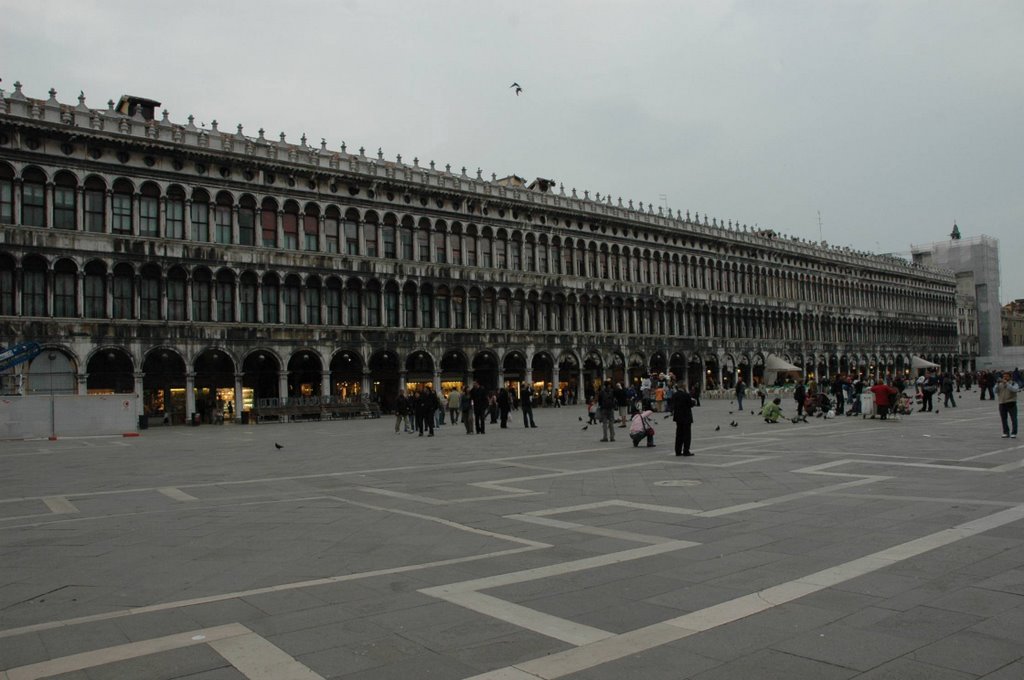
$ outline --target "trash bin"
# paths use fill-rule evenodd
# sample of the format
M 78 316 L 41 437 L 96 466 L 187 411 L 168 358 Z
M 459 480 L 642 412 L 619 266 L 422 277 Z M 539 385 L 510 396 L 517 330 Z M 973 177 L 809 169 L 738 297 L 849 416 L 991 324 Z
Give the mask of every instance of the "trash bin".
M 201 423 L 201 413 L 192 413 L 192 417 L 191 422 L 192 426 L 199 426 Z
M 250 420 L 250 411 L 243 411 L 241 414 L 241 424 L 245 425 L 249 424 Z
M 141 430 L 147 429 L 149 424 L 147 415 L 138 415 L 138 429 Z

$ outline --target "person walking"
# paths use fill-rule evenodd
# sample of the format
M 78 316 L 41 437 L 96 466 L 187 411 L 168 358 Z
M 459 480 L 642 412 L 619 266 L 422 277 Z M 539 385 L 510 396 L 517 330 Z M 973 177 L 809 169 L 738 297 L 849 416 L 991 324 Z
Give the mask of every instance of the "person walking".
M 405 432 L 409 431 L 408 425 L 406 420 L 408 413 L 408 400 L 403 390 L 398 396 L 395 403 L 395 413 L 396 417 L 395 426 L 395 433 L 400 433 L 400 427 L 405 423 Z
M 598 395 L 598 402 L 599 416 L 602 426 L 603 436 L 601 442 L 615 442 L 615 422 L 616 406 L 611 381 L 609 380 L 604 383 L 603 388 Z
M 793 397 L 796 404 L 796 416 L 799 420 L 803 415 L 803 409 L 806 396 L 806 389 L 805 382 L 799 382 L 794 390 Z
M 521 390 L 521 405 L 523 416 L 524 428 L 536 428 L 537 426 L 534 421 L 532 406 L 533 396 L 533 390 L 531 385 L 525 384 Z
M 676 456 L 694 456 L 691 450 L 692 428 L 693 419 L 692 410 L 694 401 L 681 381 L 677 386 L 672 398 L 671 405 L 672 415 L 676 425 L 675 441 L 674 446 Z
M 1020 389 L 1020 384 L 1012 379 L 1010 372 L 1004 372 L 1001 379 L 997 382 L 995 389 L 1002 429 L 1002 438 L 1017 438 L 1018 428 L 1017 395 Z M 989 377 L 994 381 L 994 375 Z
M 941 391 L 943 395 L 943 408 L 954 408 L 957 406 L 954 394 L 954 381 L 949 374 L 944 374 L 941 378 Z
M 430 389 L 424 387 L 421 392 L 416 404 L 417 429 L 419 436 L 424 436 L 424 430 L 429 431 L 429 436 L 434 437 L 435 415 L 439 405 L 436 394 Z

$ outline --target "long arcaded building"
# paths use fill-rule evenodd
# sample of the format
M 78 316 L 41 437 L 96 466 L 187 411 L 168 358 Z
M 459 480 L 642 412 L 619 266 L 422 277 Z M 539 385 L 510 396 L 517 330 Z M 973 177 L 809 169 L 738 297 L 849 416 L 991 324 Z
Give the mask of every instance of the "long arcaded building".
M 909 371 L 911 355 L 921 355 L 949 368 L 959 368 L 954 276 L 889 257 L 804 242 L 775 233 L 565 188 L 549 180 L 484 179 L 481 173 L 373 153 L 256 135 L 172 121 L 158 102 L 126 96 L 97 110 L 79 102 L 27 98 L 18 82 L 0 98 L 0 346 L 35 340 L 45 352 L 4 376 L 7 392 L 139 393 L 146 414 L 182 422 L 188 413 L 239 418 L 259 400 L 297 396 L 372 399 L 387 407 L 399 390 L 426 384 L 445 390 L 476 378 L 489 387 L 526 381 L 584 396 L 598 379 L 630 380 L 649 372 L 673 372 L 691 383 L 728 388 L 737 374 L 759 381 L 771 354 L 804 368 L 810 376 L 858 372 L 872 375 Z

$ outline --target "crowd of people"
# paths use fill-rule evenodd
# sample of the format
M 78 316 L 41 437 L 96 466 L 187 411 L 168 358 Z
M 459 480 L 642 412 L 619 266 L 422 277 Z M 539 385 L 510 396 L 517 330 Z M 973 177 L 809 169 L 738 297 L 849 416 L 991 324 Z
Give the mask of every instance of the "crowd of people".
M 855 375 L 837 375 L 831 380 L 804 379 L 793 383 L 794 414 L 789 420 L 794 423 L 807 422 L 810 417 L 830 419 L 840 415 L 878 418 L 885 420 L 913 413 L 938 411 L 937 398 L 942 397 L 942 408 L 957 408 L 957 397 L 977 386 L 980 390 L 980 399 L 997 401 L 1004 438 L 1016 438 L 1018 431 L 1017 396 L 1024 384 L 1019 368 L 1011 372 L 980 371 L 976 373 L 925 371 L 914 380 L 897 374 L 870 380 Z M 490 391 L 477 383 L 441 395 L 426 387 L 409 395 L 400 394 L 395 405 L 395 432 L 417 433 L 421 436 L 434 436 L 434 428 L 462 423 L 467 434 L 485 434 L 487 424 L 507 428 L 513 411 L 521 411 L 524 428 L 536 428 L 532 407 L 537 404 L 559 407 L 573 403 L 576 399 L 565 391 L 555 392 L 546 387 L 539 393 L 526 383 L 519 391 L 505 387 Z M 606 380 L 587 401 L 588 425 L 601 424 L 601 442 L 615 442 L 616 429 L 626 429 L 635 448 L 645 439 L 647 447 L 655 447 L 656 414 L 667 413 L 676 425 L 674 448 L 677 456 L 691 456 L 693 408 L 700 405 L 700 389 L 676 380 L 675 376 L 654 374 L 627 385 Z M 742 377 L 737 378 L 733 391 L 737 412 L 744 413 L 744 400 L 752 393 L 760 402 L 756 412 L 770 425 L 785 419 L 782 396 L 770 398 L 762 384 L 749 388 Z
M 500 428 L 508 428 L 510 414 L 514 411 L 522 411 L 524 427 L 537 428 L 533 414 L 533 403 L 543 397 L 536 394 L 531 386 L 525 384 L 519 392 L 505 387 L 495 390 L 486 390 L 477 380 L 472 385 L 440 394 L 426 387 L 407 395 L 403 390 L 396 399 L 394 408 L 395 420 L 394 432 L 417 433 L 421 436 L 434 436 L 434 430 L 445 425 L 446 421 L 452 425 L 463 423 L 467 434 L 485 434 L 488 421 L 492 425 L 500 424 Z

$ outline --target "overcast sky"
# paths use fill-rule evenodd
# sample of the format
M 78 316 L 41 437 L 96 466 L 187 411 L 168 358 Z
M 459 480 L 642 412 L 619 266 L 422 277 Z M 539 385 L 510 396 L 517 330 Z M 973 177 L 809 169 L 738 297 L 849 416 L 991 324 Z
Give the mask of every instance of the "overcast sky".
M 965 238 L 986 234 L 1000 240 L 1003 302 L 1024 297 L 1024 2 L 919 0 L 774 2 L 463 1 L 328 0 L 301 2 L 124 2 L 113 0 L 0 0 L 0 85 L 8 91 L 20 79 L 27 96 L 44 98 L 52 86 L 62 102 L 73 102 L 81 89 L 93 108 L 127 93 L 160 100 L 174 122 L 217 120 L 224 131 L 243 123 L 246 134 L 308 136 L 311 141 L 396 156 L 492 174 L 552 178 L 574 188 L 775 229 L 785 234 L 877 252 L 908 253 L 910 245 L 947 239 L 955 220 Z M 514 81 L 524 89 L 518 98 L 508 86 Z

